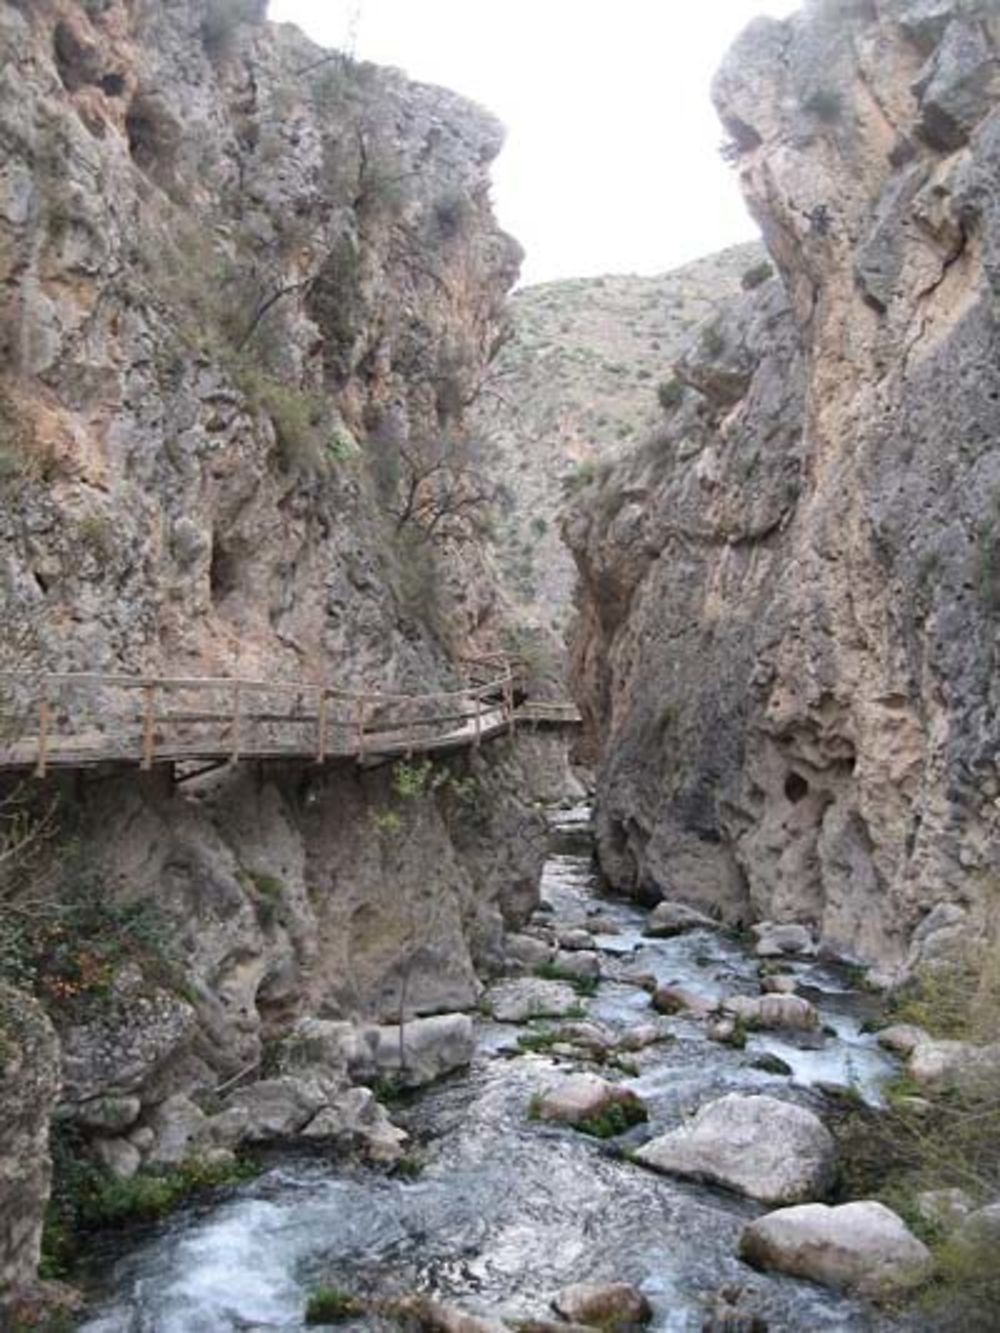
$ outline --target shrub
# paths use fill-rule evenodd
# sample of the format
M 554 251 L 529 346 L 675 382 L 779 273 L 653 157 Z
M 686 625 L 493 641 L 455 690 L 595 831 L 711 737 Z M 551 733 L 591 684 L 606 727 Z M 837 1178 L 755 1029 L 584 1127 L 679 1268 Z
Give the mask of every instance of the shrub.
M 703 353 L 708 356 L 714 358 L 720 356 L 724 349 L 725 342 L 718 324 L 714 322 L 702 332 L 700 342 Z
M 203 43 L 210 54 L 219 54 L 224 51 L 239 25 L 254 16 L 255 6 L 254 0 L 208 0 L 201 30 Z
M 835 90 L 823 89 L 817 89 L 803 99 L 802 108 L 824 123 L 831 124 L 839 120 L 843 112 L 843 100 L 841 94 Z
M 304 1322 L 308 1325 L 328 1325 L 358 1317 L 364 1313 L 365 1306 L 356 1298 L 347 1292 L 335 1287 L 319 1287 L 309 1297 L 304 1316 Z
M 657 396 L 660 406 L 666 411 L 671 411 L 679 405 L 683 399 L 684 393 L 684 384 L 679 378 L 673 377 L 661 382 L 657 389 Z
M 773 276 L 774 270 L 769 261 L 763 261 L 746 270 L 741 277 L 741 286 L 744 291 L 753 290 L 767 282 Z
M 602 1139 L 613 1137 L 623 1133 L 635 1125 L 648 1121 L 648 1114 L 641 1102 L 614 1102 L 600 1115 L 588 1118 L 576 1123 L 574 1127 L 581 1132 Z

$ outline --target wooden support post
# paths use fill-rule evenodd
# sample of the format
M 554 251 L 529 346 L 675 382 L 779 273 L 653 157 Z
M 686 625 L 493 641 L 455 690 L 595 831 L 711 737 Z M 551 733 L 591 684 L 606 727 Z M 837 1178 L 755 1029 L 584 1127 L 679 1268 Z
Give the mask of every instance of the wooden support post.
M 240 683 L 235 683 L 233 691 L 232 743 L 230 763 L 234 764 L 238 762 L 240 755 L 242 700 Z
M 328 698 L 325 689 L 320 691 L 318 705 L 317 764 L 323 764 L 326 758 Z
M 365 756 L 365 732 L 366 710 L 364 699 L 357 699 L 356 714 L 358 762 L 363 760 Z
M 42 691 L 39 701 L 39 731 L 37 755 L 35 771 L 36 778 L 42 779 L 46 776 L 48 752 L 48 738 L 50 718 L 50 706 L 47 681 L 42 684 Z
M 147 682 L 143 687 L 144 706 L 143 727 L 143 750 L 141 768 L 145 771 L 149 771 L 153 766 L 155 726 L 154 707 L 155 685 Z

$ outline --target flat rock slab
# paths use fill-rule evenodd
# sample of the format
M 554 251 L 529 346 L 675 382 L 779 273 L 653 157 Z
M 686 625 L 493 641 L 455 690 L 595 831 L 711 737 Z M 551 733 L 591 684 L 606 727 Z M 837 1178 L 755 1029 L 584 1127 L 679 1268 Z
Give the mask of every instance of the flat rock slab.
M 638 1289 L 627 1283 L 580 1282 L 562 1289 L 552 1300 L 552 1306 L 564 1319 L 579 1325 L 598 1326 L 604 1329 L 643 1324 L 651 1319 L 652 1311 L 647 1299 Z
M 529 1021 L 534 1018 L 561 1017 L 574 1014 L 582 1004 L 576 991 L 569 983 L 538 978 L 523 978 L 498 983 L 489 992 L 487 998 L 491 1014 L 497 1021 L 517 1023 Z
M 932 1261 L 929 1251 L 909 1230 L 896 1214 L 877 1201 L 860 1201 L 832 1207 L 817 1203 L 782 1209 L 759 1218 L 744 1229 L 739 1246 L 740 1257 L 757 1267 L 772 1270 L 863 1295 L 876 1296 L 919 1283 L 929 1272 Z
M 718 1185 L 766 1203 L 792 1203 L 824 1195 L 833 1184 L 837 1160 L 836 1143 L 819 1118 L 805 1108 L 765 1095 L 747 1096 L 731 1094 L 702 1106 L 690 1122 L 645 1144 L 635 1154 L 635 1160 L 656 1170 Z

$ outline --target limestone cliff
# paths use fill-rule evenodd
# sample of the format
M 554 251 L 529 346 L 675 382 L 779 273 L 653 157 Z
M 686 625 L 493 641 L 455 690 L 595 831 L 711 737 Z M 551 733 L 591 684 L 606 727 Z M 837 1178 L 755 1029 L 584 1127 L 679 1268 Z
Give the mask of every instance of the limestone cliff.
M 430 691 L 458 681 L 461 655 L 495 646 L 507 613 L 479 533 L 487 497 L 465 420 L 501 336 L 520 251 L 492 219 L 487 171 L 503 137 L 492 117 L 452 94 L 314 47 L 296 30 L 266 24 L 259 0 L 0 0 L 0 551 L 1 667 L 302 679 L 387 691 Z M 543 830 L 515 742 L 499 742 L 464 760 L 363 772 L 352 763 L 249 765 L 207 777 L 105 770 L 46 786 L 37 807 L 43 854 L 16 876 L 0 858 L 0 974 L 43 999 L 58 1032 L 62 1071 L 49 1026 L 37 1020 L 36 1119 L 30 1127 L 5 1074 L 35 1059 L 0 1012 L 0 1101 L 10 1112 L 0 1168 L 19 1195 L 0 1209 L 0 1279 L 16 1284 L 32 1275 L 47 1184 L 46 1111 L 55 1107 L 75 1146 L 120 1175 L 289 1134 L 399 1153 L 382 1111 L 350 1084 L 407 1063 L 400 1023 L 446 1050 L 431 1072 L 468 1053 L 467 1018 L 414 1020 L 476 1005 L 481 974 L 499 963 L 504 925 L 520 923 L 536 899 Z M 17 842 L 29 805 L 0 787 L 0 848 Z
M 761 247 L 754 243 L 736 247 L 657 276 L 617 275 L 552 282 L 519 289 L 511 298 L 508 336 L 492 364 L 484 390 L 472 411 L 470 425 L 484 442 L 491 470 L 499 482 L 495 543 L 506 589 L 525 612 L 563 637 L 571 614 L 574 564 L 559 534 L 558 516 L 574 488 L 600 468 L 621 456 L 659 423 L 658 394 L 669 394 L 669 367 L 690 335 L 719 303 L 739 293 L 741 282 L 754 283 L 766 276 Z
M 676 369 L 686 388 L 661 437 L 583 494 L 566 529 L 581 571 L 581 621 L 575 649 L 577 691 L 603 746 L 598 820 L 603 865 L 618 886 L 652 897 L 664 894 L 715 906 L 729 918 L 811 922 L 832 949 L 878 963 L 886 976 L 907 962 L 949 955 L 993 931 L 1000 849 L 996 660 L 1000 565 L 1000 373 L 997 172 L 1000 165 L 1000 24 L 995 5 L 970 0 L 815 0 L 788 21 L 758 20 L 739 39 L 717 77 L 714 93 L 743 187 L 780 275 L 705 326 Z

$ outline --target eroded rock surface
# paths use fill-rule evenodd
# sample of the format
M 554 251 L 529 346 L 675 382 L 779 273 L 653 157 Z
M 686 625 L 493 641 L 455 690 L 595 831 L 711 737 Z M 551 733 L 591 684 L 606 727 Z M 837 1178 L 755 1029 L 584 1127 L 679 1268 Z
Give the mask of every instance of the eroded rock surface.
M 716 79 L 715 97 L 750 205 L 779 274 L 707 324 L 676 368 L 686 387 L 657 437 L 582 490 L 565 527 L 580 570 L 580 616 L 574 651 L 577 696 L 602 755 L 596 823 L 602 867 L 618 887 L 652 902 L 663 896 L 721 910 L 729 921 L 791 923 L 815 933 L 827 949 L 876 963 L 880 975 L 963 954 L 985 929 L 986 907 L 1000 859 L 994 653 L 997 607 L 1000 388 L 998 329 L 1000 219 L 994 182 L 1000 157 L 996 13 L 991 3 L 944 0 L 940 5 L 812 3 L 788 20 L 759 19 L 740 38 Z

